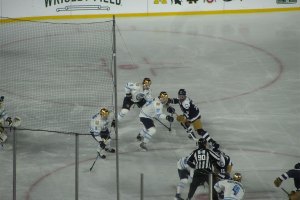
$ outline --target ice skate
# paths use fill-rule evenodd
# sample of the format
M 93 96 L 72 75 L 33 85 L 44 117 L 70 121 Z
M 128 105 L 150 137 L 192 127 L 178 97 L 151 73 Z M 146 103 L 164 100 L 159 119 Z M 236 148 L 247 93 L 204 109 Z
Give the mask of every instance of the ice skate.
M 140 142 L 140 147 L 142 151 L 148 151 L 147 146 L 146 148 L 146 144 L 147 143 L 143 142 L 141 144 Z
M 219 145 L 220 146 L 217 142 L 212 139 L 209 141 L 210 145 L 214 148 L 212 149 L 217 149 L 215 150 L 219 149 Z
M 185 199 L 181 198 L 180 194 L 177 193 L 175 196 L 174 200 L 183 200 Z
M 106 151 L 110 153 L 115 153 L 115 149 L 111 148 L 105 148 L 105 152 Z
M 143 135 L 142 137 L 140 133 L 139 133 L 136 138 L 138 142 L 139 141 L 142 141 L 143 139 Z
M 194 137 L 196 140 L 196 137 L 194 133 L 192 131 L 189 135 L 188 133 L 188 138 L 192 140 L 194 140 Z
M 105 157 L 107 156 L 101 153 L 103 149 L 99 150 L 101 149 L 97 149 L 98 156 L 103 159 L 107 158 Z

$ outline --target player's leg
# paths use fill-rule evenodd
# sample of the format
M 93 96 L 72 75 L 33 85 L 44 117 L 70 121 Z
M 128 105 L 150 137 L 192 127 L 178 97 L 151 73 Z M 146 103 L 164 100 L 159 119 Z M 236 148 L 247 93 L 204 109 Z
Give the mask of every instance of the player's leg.
M 182 199 L 181 194 L 183 190 L 188 183 L 189 172 L 186 170 L 178 170 L 178 174 L 180 179 L 179 183 L 177 185 L 176 194 L 174 200 L 183 200 L 183 197 Z
M 300 198 L 300 191 L 296 191 L 293 193 L 291 193 L 290 198 L 292 200 L 299 200 Z
M 146 151 L 148 150 L 146 146 L 146 144 L 150 141 L 152 137 L 156 132 L 156 130 L 153 120 L 149 118 L 140 118 L 140 120 L 143 124 L 145 128 L 146 131 L 144 131 L 143 140 L 140 144 L 141 149 Z
M 119 122 L 123 120 L 123 119 L 127 114 L 129 111 L 131 107 L 134 103 L 131 99 L 132 98 L 126 97 L 125 97 L 123 101 L 122 109 L 121 110 L 118 114 L 118 120 Z
M 184 115 L 178 115 L 176 118 L 177 122 L 178 121 L 188 134 L 188 136 L 190 139 L 194 139 L 194 138 L 196 139 L 195 135 L 191 126 L 190 127 L 190 122 L 188 122 L 188 121 Z
M 201 118 L 200 118 L 196 119 L 196 120 L 192 122 L 194 129 L 198 131 L 196 132 L 209 143 L 215 148 L 219 148 L 219 144 L 211 138 L 208 132 L 203 129 L 202 125 Z

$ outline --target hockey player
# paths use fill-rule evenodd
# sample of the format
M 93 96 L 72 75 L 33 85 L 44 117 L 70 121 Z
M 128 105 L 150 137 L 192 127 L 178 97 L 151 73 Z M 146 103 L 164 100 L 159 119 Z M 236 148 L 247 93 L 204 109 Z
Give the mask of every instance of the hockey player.
M 151 96 L 151 92 L 150 87 L 152 82 L 151 82 L 150 78 L 144 78 L 142 82 L 143 83 L 136 83 L 128 82 L 125 86 L 125 96 L 123 100 L 123 103 L 121 111 L 118 114 L 118 120 L 121 121 L 129 111 L 133 104 L 135 104 L 140 108 L 148 101 L 152 101 L 153 97 Z
M 109 127 L 108 129 L 111 120 L 109 119 L 109 115 L 110 113 L 107 108 L 101 108 L 99 112 L 100 113 L 98 113 L 92 117 L 90 124 L 90 133 L 94 139 L 98 142 L 98 145 L 97 152 L 99 156 L 100 157 L 104 159 L 106 158 L 105 152 L 115 153 L 115 149 L 111 148 L 110 144 L 111 142 L 110 132 Z
M 209 175 L 212 171 L 212 163 L 217 162 L 220 160 L 220 155 L 211 150 L 207 148 L 207 142 L 204 138 L 200 138 L 198 141 L 198 148 L 191 153 L 191 155 L 188 160 L 187 163 L 191 168 L 194 168 L 194 173 L 193 177 L 192 182 L 190 185 L 188 196 L 187 200 L 191 200 L 198 186 L 204 185 L 205 181 L 206 182 L 208 183 Z
M 189 180 L 191 180 L 193 176 L 194 171 L 187 163 L 187 159 L 188 161 L 189 156 L 185 156 L 181 158 L 180 158 L 178 162 L 177 163 L 178 174 L 180 179 L 179 184 L 178 182 L 177 187 L 176 194 L 174 200 L 183 200 L 185 199 L 181 198 L 181 193 L 185 186 L 186 185 L 188 184 Z
M 13 122 L 11 117 L 9 117 L 4 108 L 4 96 L 1 96 L 0 99 L 0 145 L 3 146 L 3 145 L 6 141 L 7 139 L 7 135 L 5 134 L 4 127 L 5 123 L 7 123 L 9 127 L 10 126 L 11 126 Z
M 165 91 L 161 91 L 158 97 L 151 101 L 148 101 L 142 108 L 139 115 L 140 121 L 143 125 L 142 129 L 141 129 L 137 138 L 141 138 L 141 141 L 140 146 L 143 151 L 147 151 L 147 149 L 146 145 L 152 137 L 156 132 L 156 129 L 153 120 L 154 116 L 155 117 L 159 119 L 165 119 L 170 122 L 173 122 L 174 118 L 172 116 L 166 115 L 163 112 L 163 105 L 167 103 L 168 101 L 168 95 Z
M 234 180 L 228 180 L 230 179 L 225 180 L 221 180 L 214 185 L 214 188 L 219 195 L 219 199 L 242 200 L 244 196 L 245 191 L 243 186 L 241 183 L 242 175 L 239 173 L 235 173 L 232 178 Z
M 219 180 L 226 179 L 230 178 L 230 176 L 232 169 L 233 164 L 230 157 L 223 152 L 218 149 L 214 151 L 220 155 L 220 160 L 214 164 L 214 169 L 213 184 L 217 183 Z M 214 189 L 213 194 L 213 200 L 218 200 L 218 195 L 216 191 Z
M 294 184 L 296 188 L 296 191 L 291 191 L 290 195 L 289 193 L 288 195 L 290 200 L 300 200 L 300 163 L 298 163 L 293 167 L 296 169 L 292 169 L 284 173 L 279 177 L 277 177 L 274 181 L 274 185 L 277 187 L 279 187 L 283 181 L 288 179 L 289 178 L 293 178 L 294 180 Z
M 213 146 L 216 148 L 219 148 L 219 144 L 214 141 L 207 132 L 203 129 L 201 119 L 201 115 L 199 109 L 193 102 L 190 98 L 186 96 L 186 90 L 181 88 L 178 92 L 178 98 L 173 98 L 168 100 L 168 103 L 177 104 L 179 104 L 180 108 L 183 113 L 183 115 L 177 115 L 177 120 L 184 128 L 189 135 L 189 138 L 192 139 L 196 140 L 196 138 L 191 126 L 190 125 L 192 124 L 194 128 L 200 136 L 201 136 Z M 171 112 L 172 112 L 172 109 L 167 110 Z

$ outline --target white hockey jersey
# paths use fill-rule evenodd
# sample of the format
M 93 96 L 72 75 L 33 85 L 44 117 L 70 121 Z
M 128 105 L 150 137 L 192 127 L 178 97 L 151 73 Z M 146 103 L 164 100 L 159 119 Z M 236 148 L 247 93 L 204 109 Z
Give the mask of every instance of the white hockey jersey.
M 147 101 L 149 101 L 153 100 L 153 98 L 151 94 L 151 90 L 145 90 L 143 89 L 143 85 L 140 83 L 136 83 L 128 82 L 125 86 L 125 93 L 128 94 L 130 93 L 132 96 L 132 101 L 134 102 L 138 102 L 142 100 L 143 98 Z
M 182 157 L 178 160 L 177 165 L 178 170 L 186 170 L 190 172 L 194 170 L 187 164 L 187 159 L 188 161 L 189 156 L 185 156 L 183 157 Z
M 98 112 L 97 114 L 93 116 L 90 122 L 90 132 L 93 132 L 95 136 L 101 135 L 100 134 L 100 132 L 106 133 L 105 132 L 109 133 L 110 132 L 108 126 L 109 128 L 109 118 L 105 120 L 101 118 L 100 114 Z
M 4 125 L 5 120 L 9 117 L 6 112 L 2 103 L 0 106 L 0 124 Z
M 223 191 L 224 193 L 224 200 L 242 200 L 244 196 L 245 191 L 242 184 L 239 182 L 232 180 L 221 180 L 214 185 L 214 189 L 219 193 Z
M 148 118 L 154 118 L 154 117 L 162 119 L 166 119 L 166 115 L 163 112 L 163 105 L 158 98 L 154 98 L 156 99 L 146 102 L 146 103 L 142 108 L 140 112 L 139 117 Z

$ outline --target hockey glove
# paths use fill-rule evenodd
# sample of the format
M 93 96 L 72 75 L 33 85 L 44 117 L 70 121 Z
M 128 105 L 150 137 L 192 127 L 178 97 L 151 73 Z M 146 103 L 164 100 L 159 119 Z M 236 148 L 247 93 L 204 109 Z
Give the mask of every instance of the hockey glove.
M 106 146 L 104 142 L 102 141 L 100 141 L 99 144 L 101 148 L 101 149 L 105 149 L 105 145 Z
M 7 121 L 9 126 L 12 124 L 12 120 L 11 117 L 9 117 L 5 120 Z
M 114 119 L 111 123 L 111 127 L 115 128 L 116 124 L 115 126 L 115 121 Z
M 173 122 L 174 120 L 175 119 L 171 116 L 166 116 L 166 120 L 170 121 L 168 122 Z
M 175 109 L 173 107 L 169 106 L 167 109 L 167 113 L 168 112 L 172 114 L 176 113 L 175 112 Z
M 219 193 L 218 194 L 219 199 L 224 199 L 224 192 L 221 192 Z
M 147 100 L 144 99 L 140 100 L 140 101 L 135 104 L 140 108 L 147 102 L 145 101 Z
M 177 121 L 181 123 L 185 123 L 186 121 L 186 117 L 183 115 L 178 115 L 176 119 L 177 119 Z
M 281 185 L 282 181 L 278 176 L 274 181 L 274 185 L 277 187 L 279 187 Z

